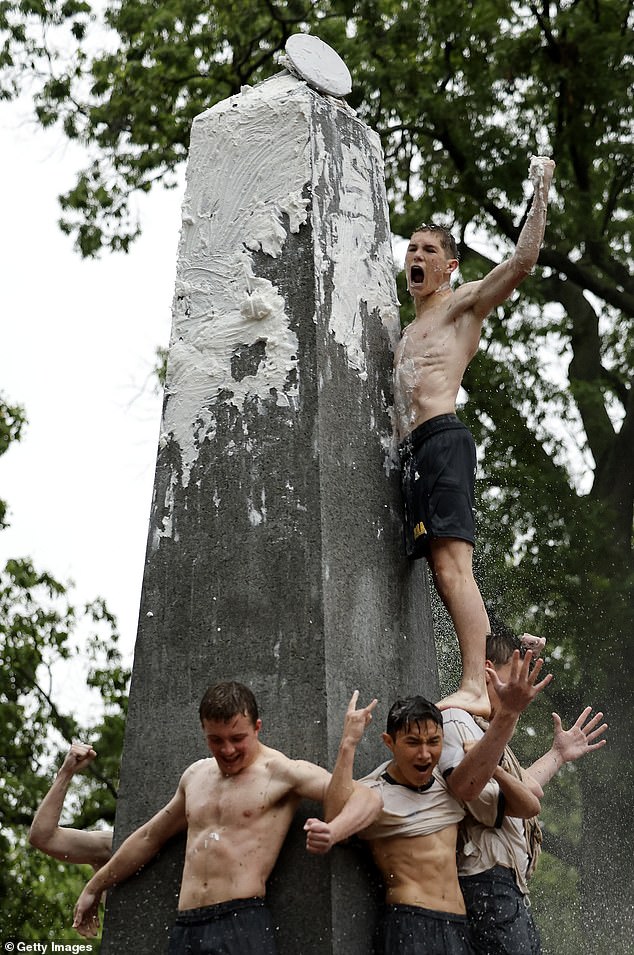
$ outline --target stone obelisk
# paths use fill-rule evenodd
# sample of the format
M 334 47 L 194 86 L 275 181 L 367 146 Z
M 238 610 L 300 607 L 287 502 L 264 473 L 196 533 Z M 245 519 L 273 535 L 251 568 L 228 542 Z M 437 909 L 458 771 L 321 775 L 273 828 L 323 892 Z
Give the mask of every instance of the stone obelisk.
M 235 678 L 254 689 L 263 721 L 261 740 L 291 756 L 333 766 L 347 699 L 357 687 L 363 703 L 377 695 L 380 703 L 357 760 L 360 774 L 385 758 L 380 736 L 390 702 L 399 694 L 438 692 L 426 579 L 421 565 L 410 565 L 402 555 L 400 494 L 391 417 L 391 353 L 399 328 L 380 140 L 342 100 L 321 93 L 286 71 L 217 105 L 194 120 L 183 213 L 166 389 L 117 812 L 116 845 L 170 799 L 187 764 L 208 754 L 197 717 L 198 702 L 209 683 Z M 280 955 L 368 955 L 375 914 L 376 881 L 364 851 L 350 844 L 318 859 L 304 852 L 303 819 L 320 808 L 306 805 L 289 834 L 268 889 Z M 109 893 L 102 951 L 106 955 L 164 953 L 176 910 L 184 844 L 177 839 L 138 875 Z

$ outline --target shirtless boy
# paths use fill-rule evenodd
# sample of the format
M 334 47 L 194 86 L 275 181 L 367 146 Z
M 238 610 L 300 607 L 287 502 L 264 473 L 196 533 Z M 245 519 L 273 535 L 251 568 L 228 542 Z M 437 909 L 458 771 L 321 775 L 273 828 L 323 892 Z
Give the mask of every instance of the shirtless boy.
M 443 716 L 435 705 L 418 696 L 395 702 L 390 710 L 383 739 L 392 757 L 359 782 L 382 795 L 384 807 L 376 820 L 359 834 L 367 840 L 385 885 L 385 911 L 377 932 L 375 955 L 438 955 L 471 955 L 473 948 L 456 866 L 457 827 L 467 812 L 487 826 L 500 826 L 505 815 L 528 817 L 539 811 L 539 798 L 522 782 L 496 765 L 501 751 L 512 734 L 519 714 L 550 680 L 536 681 L 543 662 L 539 661 L 530 673 L 530 651 L 522 663 L 517 652 L 506 685 L 493 678 L 503 701 L 483 738 L 455 769 L 454 791 L 462 794 L 460 799 L 451 793 L 437 766 L 443 748 Z M 355 749 L 368 722 L 365 710 L 355 711 L 353 697 L 346 716 L 340 751 L 331 784 L 334 809 L 338 792 L 342 801 L 349 797 Z M 483 779 L 474 784 L 474 766 Z
M 475 715 L 488 716 L 490 710 L 484 679 L 485 642 L 489 627 L 486 611 L 472 572 L 474 537 L 473 511 L 476 457 L 472 435 L 456 416 L 456 398 L 466 368 L 477 352 L 483 321 L 492 310 L 506 300 L 536 264 L 545 231 L 548 191 L 555 165 L 551 160 L 536 156 L 531 160 L 530 175 L 534 191 L 532 203 L 512 256 L 492 269 L 483 279 L 452 289 L 449 281 L 459 262 L 454 238 L 440 226 L 422 225 L 411 237 L 405 261 L 409 291 L 415 301 L 416 319 L 405 329 L 395 354 L 394 386 L 404 494 L 406 551 L 411 558 L 427 557 L 436 588 L 451 617 L 459 643 L 462 660 L 462 677 L 458 691 L 440 701 L 439 708 L 460 707 Z
M 317 840 L 320 853 L 369 823 L 380 810 L 380 797 L 357 786 L 337 815 L 329 811 L 328 789 L 330 773 L 307 761 L 291 759 L 261 743 L 258 737 L 262 725 L 252 691 L 241 683 L 229 682 L 208 687 L 199 708 L 201 723 L 212 758 L 201 759 L 187 768 L 171 801 L 124 841 L 108 863 L 90 880 L 77 901 L 73 926 L 86 938 L 96 935 L 98 899 L 103 891 L 129 878 L 151 859 L 168 839 L 186 829 L 187 837 L 177 919 L 170 938 L 169 955 L 180 955 L 192 951 L 208 953 L 242 953 L 246 950 L 273 955 L 275 946 L 272 922 L 264 902 L 266 884 L 301 798 L 323 801 L 329 826 L 324 836 L 320 820 L 307 820 L 305 827 L 310 835 L 313 825 L 319 833 Z M 372 703 L 366 714 L 371 720 Z
M 61 766 L 51 787 L 42 801 L 33 819 L 29 834 L 30 845 L 61 861 L 79 864 L 90 864 L 96 871 L 110 859 L 112 843 L 112 830 L 94 830 L 88 831 L 59 826 L 59 822 L 64 802 L 71 780 L 75 774 L 85 769 L 96 757 L 96 752 L 90 745 L 80 742 L 73 742 Z

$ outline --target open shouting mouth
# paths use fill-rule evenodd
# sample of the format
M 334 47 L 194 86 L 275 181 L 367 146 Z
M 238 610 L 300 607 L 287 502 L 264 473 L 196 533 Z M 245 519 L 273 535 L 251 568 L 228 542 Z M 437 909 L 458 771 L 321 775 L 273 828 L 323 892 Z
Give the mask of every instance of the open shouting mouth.
M 412 265 L 410 272 L 410 278 L 412 284 L 421 284 L 424 280 L 425 275 L 424 271 L 422 267 L 418 265 Z
M 424 775 L 430 771 L 433 767 L 431 762 L 423 764 L 414 764 L 414 768 L 419 774 Z

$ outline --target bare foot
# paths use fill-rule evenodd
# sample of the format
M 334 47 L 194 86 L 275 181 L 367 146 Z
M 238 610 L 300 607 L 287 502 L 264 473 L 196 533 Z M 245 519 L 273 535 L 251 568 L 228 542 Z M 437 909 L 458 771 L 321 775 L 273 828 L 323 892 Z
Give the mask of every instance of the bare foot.
M 485 689 L 480 694 L 476 691 L 471 691 L 461 687 L 455 692 L 445 697 L 436 704 L 440 710 L 456 707 L 464 710 L 475 716 L 489 718 L 491 709 L 488 695 Z
M 520 638 L 520 646 L 526 650 L 531 650 L 533 655 L 534 660 L 539 657 L 546 643 L 546 638 L 542 637 L 538 637 L 528 633 L 523 633 Z

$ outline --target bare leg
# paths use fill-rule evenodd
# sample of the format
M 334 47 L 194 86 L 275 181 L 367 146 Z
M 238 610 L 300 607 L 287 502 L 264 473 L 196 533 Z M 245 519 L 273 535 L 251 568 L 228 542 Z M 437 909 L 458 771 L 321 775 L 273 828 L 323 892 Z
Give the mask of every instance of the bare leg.
M 473 546 L 465 541 L 449 538 L 433 540 L 431 544 L 430 563 L 435 584 L 441 599 L 451 617 L 458 640 L 462 659 L 462 675 L 458 691 L 442 699 L 438 705 L 442 710 L 451 706 L 459 707 L 475 715 L 488 717 L 490 713 L 490 704 L 487 692 L 485 675 L 486 637 L 490 630 L 488 617 L 472 569 Z

